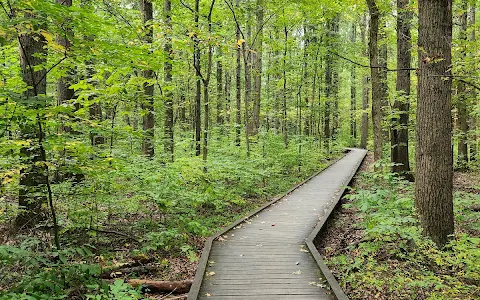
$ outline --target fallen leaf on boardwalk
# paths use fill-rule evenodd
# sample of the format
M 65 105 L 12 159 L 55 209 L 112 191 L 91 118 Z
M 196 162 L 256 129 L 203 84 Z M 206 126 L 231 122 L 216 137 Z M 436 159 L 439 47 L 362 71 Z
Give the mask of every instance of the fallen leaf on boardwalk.
M 212 271 L 210 272 L 209 273 L 208 271 L 207 276 L 214 276 L 216 273 Z
M 294 272 L 291 274 L 298 275 L 302 274 L 301 270 L 299 270 Z
M 208 297 L 213 296 L 209 293 L 204 294 Z
M 327 286 L 325 285 L 320 283 L 314 282 L 309 282 L 309 285 L 315 286 L 319 287 L 324 288 Z
M 299 250 L 300 252 L 309 253 L 309 251 L 303 248 L 300 248 Z

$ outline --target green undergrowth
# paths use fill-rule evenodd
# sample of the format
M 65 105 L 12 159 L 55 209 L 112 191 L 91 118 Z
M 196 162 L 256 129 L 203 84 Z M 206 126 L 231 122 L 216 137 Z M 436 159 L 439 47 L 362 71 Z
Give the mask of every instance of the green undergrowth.
M 177 257 L 193 262 L 198 259 L 204 240 L 219 229 L 265 203 L 274 196 L 283 193 L 318 170 L 328 165 L 332 159 L 341 155 L 340 149 L 328 154 L 313 140 L 302 140 L 302 154 L 298 150 L 300 141 L 292 140 L 286 150 L 280 136 L 266 134 L 253 145 L 249 158 L 243 149 L 221 139 L 212 139 L 208 162 L 204 164 L 200 157 L 190 157 L 193 150 L 191 143 L 177 143 L 175 163 L 166 163 L 161 156 L 153 161 L 140 156 L 130 156 L 127 151 L 113 154 L 113 158 L 97 159 L 98 164 L 76 162 L 77 166 L 86 176 L 80 183 L 65 181 L 53 184 L 53 195 L 59 221 L 61 250 L 56 250 L 52 245 L 52 233 L 51 222 L 47 222 L 28 232 L 12 236 L 6 245 L 0 246 L 0 299 L 12 299 L 133 299 L 140 297 L 138 291 L 119 280 L 109 285 L 99 280 L 100 273 L 122 263 L 152 258 L 161 271 L 157 276 L 164 280 L 183 279 L 191 275 L 194 270 L 177 271 L 171 264 L 171 259 Z M 15 195 L 7 192 L 7 197 L 14 199 L 4 208 L 0 224 L 6 227 L 15 217 Z M 15 185 L 9 189 L 15 191 Z
M 480 232 L 478 207 L 480 196 L 474 192 L 457 191 L 454 196 L 456 231 L 450 243 L 442 250 L 437 249 L 431 241 L 423 236 L 415 215 L 414 200 L 414 184 L 399 179 L 387 171 L 374 172 L 366 171 L 361 174 L 357 188 L 347 197 L 349 201 L 345 208 L 355 210 L 360 221 L 351 223 L 351 230 L 363 232 L 355 241 L 351 241 L 346 250 L 328 254 L 328 263 L 351 299 L 478 299 L 480 295 Z M 389 170 L 389 165 L 378 165 L 384 170 Z M 333 249 L 326 248 L 327 253 Z

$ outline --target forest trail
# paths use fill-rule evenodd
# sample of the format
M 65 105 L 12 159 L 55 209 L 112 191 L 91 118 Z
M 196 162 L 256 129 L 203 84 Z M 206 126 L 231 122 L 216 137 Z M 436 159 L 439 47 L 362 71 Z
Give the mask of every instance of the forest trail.
M 208 262 L 198 294 L 195 290 L 189 294 L 189 300 L 198 299 L 263 299 L 267 300 L 296 299 L 302 300 L 317 299 L 333 299 L 322 280 L 322 275 L 312 255 L 308 252 L 305 240 L 336 199 L 352 176 L 358 169 L 366 154 L 366 150 L 352 149 L 344 157 L 291 193 L 228 232 L 213 242 Z M 203 275 L 197 273 L 196 281 Z

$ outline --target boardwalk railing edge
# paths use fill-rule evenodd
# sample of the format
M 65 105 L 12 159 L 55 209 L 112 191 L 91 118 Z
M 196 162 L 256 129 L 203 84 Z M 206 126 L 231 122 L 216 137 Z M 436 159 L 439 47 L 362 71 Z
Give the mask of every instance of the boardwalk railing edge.
M 350 152 L 351 149 L 346 149 L 343 156 L 339 157 L 329 164 L 316 172 L 305 180 L 299 183 L 282 195 L 276 197 L 272 200 L 261 207 L 251 212 L 246 216 L 236 221 L 227 227 L 220 230 L 214 235 L 208 238 L 202 251 L 202 253 L 193 282 L 187 297 L 188 300 L 197 300 L 203 280 L 207 265 L 211 250 L 212 245 L 214 241 L 218 238 L 247 220 L 251 218 L 272 205 L 291 194 L 294 191 L 311 180 L 318 175 L 327 169 L 346 156 L 346 154 Z
M 341 188 L 338 194 L 336 194 L 336 197 L 326 213 L 318 223 L 312 233 L 307 237 L 306 242 L 308 248 L 311 254 L 312 254 L 329 285 L 336 298 L 339 300 L 348 300 L 348 298 L 336 279 L 330 270 L 325 263 L 321 255 L 314 244 L 315 239 L 326 224 L 327 221 L 340 200 L 342 199 L 346 191 L 346 187 L 352 184 L 353 179 L 364 160 L 366 156 L 367 152 L 366 150 L 361 160 L 357 164 L 348 178 L 345 186 Z

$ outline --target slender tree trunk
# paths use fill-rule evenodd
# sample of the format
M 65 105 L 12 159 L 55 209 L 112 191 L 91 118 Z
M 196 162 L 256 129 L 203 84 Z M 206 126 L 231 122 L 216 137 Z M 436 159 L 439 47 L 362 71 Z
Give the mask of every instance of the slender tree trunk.
M 225 71 L 225 83 L 224 87 L 225 107 L 225 112 L 224 110 L 225 116 L 225 122 L 228 126 L 228 128 L 230 128 L 231 122 L 231 75 L 229 71 Z M 227 131 L 230 132 L 230 129 Z
M 287 68 L 286 64 L 288 48 L 288 30 L 286 26 L 284 26 L 284 30 L 285 44 L 284 46 L 283 65 L 283 114 L 282 129 L 284 144 L 287 149 L 288 147 L 288 136 L 287 115 L 287 72 L 286 68 Z
M 465 82 L 457 82 L 457 95 L 458 93 L 457 104 L 458 118 L 457 123 L 459 135 L 458 140 L 458 150 L 457 167 L 460 169 L 466 169 L 468 166 L 468 152 L 467 137 L 468 133 L 467 112 L 467 92 Z M 460 41 L 460 52 L 459 50 L 460 62 L 466 58 L 466 43 L 468 42 L 467 31 L 467 24 L 468 4 L 467 0 L 462 0 L 461 5 L 462 14 L 459 19 Z
M 44 122 L 37 116 L 38 119 L 32 120 L 24 119 L 26 120 L 20 123 L 20 135 L 22 140 L 26 141 L 30 141 L 28 146 L 25 146 L 20 149 L 20 157 L 22 158 L 24 167 L 20 170 L 19 195 L 19 206 L 22 210 L 18 215 L 16 219 L 16 226 L 21 228 L 26 227 L 32 227 L 39 221 L 45 217 L 42 206 L 46 201 L 47 170 L 44 163 L 45 151 L 38 141 L 43 140 L 43 133 L 39 129 L 39 125 Z M 23 80 L 28 87 L 23 96 L 26 99 L 30 109 L 39 109 L 43 108 L 47 105 L 45 98 L 41 99 L 46 93 L 46 79 L 47 71 L 44 67 L 40 67 L 46 62 L 47 51 L 45 46 L 47 42 L 42 35 L 33 33 L 26 33 L 20 35 L 18 39 L 19 43 L 21 74 Z M 24 17 L 28 20 L 32 20 L 36 17 L 30 13 L 25 13 Z M 38 101 L 31 101 L 36 97 L 40 97 Z
M 224 100 L 225 100 L 224 96 L 223 75 L 223 65 L 221 59 L 222 59 L 220 50 L 219 50 L 216 73 L 217 87 L 217 111 L 216 122 L 219 126 L 224 124 Z
M 356 112 L 357 108 L 356 105 L 357 101 L 356 80 L 357 76 L 356 71 L 356 66 L 352 64 L 351 75 L 351 90 L 350 97 L 351 95 L 350 110 L 350 135 L 354 145 L 356 144 L 357 134 L 357 127 Z M 353 22 L 352 27 L 351 37 L 351 41 L 353 44 L 356 43 L 357 35 L 357 26 L 355 22 Z
M 240 135 L 241 133 L 241 46 L 239 43 L 241 36 L 240 28 L 238 24 L 236 24 L 236 38 L 237 42 L 236 57 L 236 119 L 235 130 L 236 136 L 235 140 L 236 146 L 240 147 L 241 141 Z M 238 9 L 240 0 L 236 0 L 236 6 Z
M 165 110 L 164 133 L 165 131 L 164 142 L 164 149 L 165 153 L 169 156 L 169 159 L 172 163 L 174 160 L 174 129 L 173 106 L 173 95 L 172 88 L 170 87 L 165 90 L 165 97 L 164 104 Z M 171 85 L 173 77 L 172 74 L 172 63 L 173 59 L 172 44 L 171 34 L 173 29 L 172 27 L 171 8 L 171 0 L 164 0 L 164 16 L 166 25 L 169 32 L 166 36 L 167 38 L 164 48 L 166 59 L 164 66 L 165 77 L 164 82 L 165 85 Z
M 408 180 L 413 181 L 413 176 L 410 171 L 408 142 L 409 111 L 410 105 L 409 101 L 411 84 L 410 75 L 411 61 L 411 47 L 412 49 L 410 28 L 411 14 L 408 10 L 409 0 L 397 0 L 397 70 L 398 68 L 396 84 L 397 97 L 394 103 L 395 114 L 399 112 L 399 118 L 392 118 L 391 143 L 391 160 L 393 164 L 392 171 L 399 174 Z
M 472 141 L 470 145 L 470 160 L 475 162 L 477 154 L 477 150 L 478 136 L 476 132 L 477 130 L 477 121 L 475 116 L 470 116 L 470 123 L 469 125 L 471 132 Z M 477 3 L 473 2 L 470 8 L 469 13 L 469 26 L 471 29 L 470 41 L 475 43 L 476 39 L 476 4 Z M 476 89 L 472 89 L 472 98 L 473 100 L 472 105 L 474 106 L 478 104 L 477 98 L 478 92 Z M 475 55 L 472 52 L 471 55 Z
M 419 53 L 417 121 L 416 156 L 416 205 L 419 219 L 425 233 L 441 248 L 448 240 L 448 236 L 454 232 L 452 185 L 453 167 L 451 106 L 451 53 L 452 31 L 452 0 L 439 1 L 435 0 L 419 0 L 419 36 L 418 45 Z
M 264 0 L 256 0 L 256 20 L 257 26 L 256 31 L 255 55 L 254 70 L 254 87 L 253 100 L 254 104 L 253 111 L 253 130 L 252 134 L 258 134 L 260 126 L 260 108 L 261 104 L 262 84 L 262 71 L 263 65 L 262 61 L 263 49 L 263 43 L 264 9 Z
M 367 149 L 368 138 L 369 132 L 369 113 L 368 115 L 369 108 L 370 86 L 370 78 L 367 74 L 363 78 L 362 86 L 363 90 L 362 95 L 362 112 L 361 135 L 360 148 Z M 362 43 L 366 50 L 364 53 L 365 58 L 369 56 L 368 46 L 366 39 L 366 33 L 368 25 L 366 13 L 363 17 L 361 29 L 361 35 Z
M 337 65 L 336 60 L 332 55 L 332 72 L 333 74 L 331 91 L 333 95 L 333 105 L 332 118 L 331 139 L 335 141 L 337 138 L 340 130 L 339 97 L 339 84 L 338 63 Z M 339 36 L 338 37 L 339 25 L 339 16 L 338 14 L 331 20 L 331 28 L 332 40 L 331 42 L 335 48 L 338 46 L 338 42 Z
M 195 141 L 195 152 L 196 156 L 201 156 L 201 86 L 202 82 L 201 75 L 201 57 L 199 45 L 199 40 L 195 33 L 193 37 L 194 41 L 194 65 L 196 76 L 196 81 L 195 104 Z M 195 15 L 194 20 L 195 28 L 198 33 L 199 30 L 199 6 L 200 0 L 195 0 Z
M 143 118 L 143 128 L 144 134 L 142 146 L 143 154 L 151 158 L 154 158 L 154 132 L 155 126 L 154 103 L 154 85 L 149 82 L 145 82 L 143 86 L 144 90 L 145 99 L 142 104 L 142 109 L 146 112 Z M 143 20 L 145 28 L 145 41 L 148 45 L 153 43 L 153 29 L 150 23 L 153 18 L 153 3 L 149 0 L 140 0 L 140 8 L 143 16 Z M 142 73 L 145 80 L 150 80 L 154 78 L 154 72 L 151 70 L 144 70 Z

